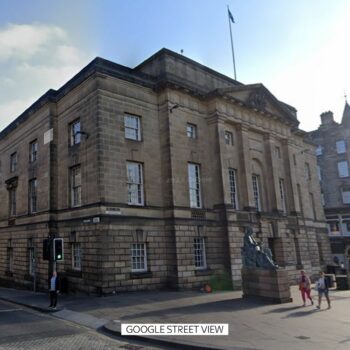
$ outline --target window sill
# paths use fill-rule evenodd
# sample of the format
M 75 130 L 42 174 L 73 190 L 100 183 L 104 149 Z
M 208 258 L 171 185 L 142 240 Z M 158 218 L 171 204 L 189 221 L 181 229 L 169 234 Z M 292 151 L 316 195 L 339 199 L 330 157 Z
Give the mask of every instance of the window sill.
M 133 139 L 125 137 L 125 140 L 137 143 L 140 143 L 144 140 L 140 139 Z
M 206 268 L 202 269 L 196 269 L 195 271 L 195 275 L 198 276 L 205 276 L 210 275 L 212 274 L 212 270 L 209 268 Z
M 82 271 L 80 270 L 76 270 L 70 269 L 65 271 L 65 275 L 68 277 L 73 277 L 82 278 Z
M 130 278 L 133 279 L 149 278 L 153 277 L 153 273 L 150 271 L 143 271 L 141 272 L 131 272 L 130 274 Z

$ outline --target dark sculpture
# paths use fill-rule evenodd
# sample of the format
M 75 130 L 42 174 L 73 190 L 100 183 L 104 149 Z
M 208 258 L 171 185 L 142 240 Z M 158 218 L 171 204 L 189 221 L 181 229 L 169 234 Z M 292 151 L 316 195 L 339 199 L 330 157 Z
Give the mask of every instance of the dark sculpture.
M 246 227 L 245 230 L 244 241 L 244 245 L 241 249 L 243 266 L 249 268 L 259 268 L 273 270 L 278 269 L 278 266 L 273 262 L 271 250 L 267 247 L 264 246 L 262 242 L 260 243 L 256 242 L 253 236 L 253 231 L 251 227 Z

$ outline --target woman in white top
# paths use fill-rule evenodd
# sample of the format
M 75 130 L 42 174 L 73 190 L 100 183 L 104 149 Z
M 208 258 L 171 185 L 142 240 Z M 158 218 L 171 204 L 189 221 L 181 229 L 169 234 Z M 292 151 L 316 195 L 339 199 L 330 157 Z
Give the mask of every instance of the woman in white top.
M 317 280 L 316 284 L 316 288 L 318 292 L 318 304 L 317 309 L 320 309 L 322 299 L 322 295 L 324 294 L 328 304 L 328 309 L 332 308 L 331 307 L 331 305 L 329 297 L 329 290 L 330 286 L 328 281 L 325 277 L 324 271 L 323 273 L 321 270 L 320 274 L 320 278 Z

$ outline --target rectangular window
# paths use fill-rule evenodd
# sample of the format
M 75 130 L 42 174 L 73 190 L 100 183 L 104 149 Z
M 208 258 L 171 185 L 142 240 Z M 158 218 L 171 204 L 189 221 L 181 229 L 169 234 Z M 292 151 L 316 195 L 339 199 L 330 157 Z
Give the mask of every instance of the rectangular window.
M 17 152 L 16 152 L 12 154 L 11 153 L 10 160 L 10 172 L 12 173 L 17 171 Z
M 197 126 L 193 124 L 187 123 L 187 135 L 189 138 L 196 139 L 197 137 Z
M 232 132 L 226 131 L 225 132 L 225 143 L 228 145 L 233 145 L 233 136 Z
M 259 176 L 257 175 L 252 175 L 253 193 L 254 197 L 254 201 L 255 207 L 257 211 L 261 211 L 261 202 L 260 195 L 259 180 Z
M 281 152 L 280 147 L 276 146 L 275 149 L 276 156 L 277 158 L 281 158 Z
M 236 176 L 236 170 L 231 168 L 229 170 L 229 177 L 230 193 L 230 197 L 231 203 L 234 209 L 239 209 L 238 206 L 237 187 Z
M 310 167 L 309 163 L 305 163 L 305 175 L 307 180 L 309 181 L 311 180 L 311 176 Z
M 142 140 L 141 139 L 141 118 L 137 116 L 127 114 L 127 115 L 124 116 L 124 120 L 125 138 L 128 139 L 138 141 Z
M 315 152 L 316 156 L 321 156 L 323 153 L 323 147 L 320 145 L 318 145 Z
M 350 204 L 350 191 L 344 191 L 343 189 L 342 194 L 342 199 L 344 204 Z
M 195 238 L 194 239 L 194 252 L 195 268 L 198 269 L 206 269 L 207 267 L 206 258 L 205 245 L 205 241 L 204 237 L 197 237 Z
M 73 270 L 81 271 L 81 244 L 79 243 L 73 243 L 72 246 L 72 266 Z
M 193 208 L 201 208 L 202 206 L 201 194 L 200 179 L 200 167 L 198 164 L 188 163 L 188 177 L 189 185 L 190 207 Z
M 285 190 L 284 179 L 279 179 L 279 183 L 280 197 L 282 209 L 283 213 L 286 214 L 287 212 L 286 201 Z
M 12 247 L 8 247 L 7 250 L 7 269 L 9 272 L 13 272 L 14 270 L 14 256 L 13 249 Z
M 81 206 L 81 186 L 82 188 L 81 181 L 81 170 L 80 165 L 71 168 L 71 174 L 70 178 L 71 184 L 71 205 L 72 207 L 76 207 Z
M 80 119 L 78 119 L 76 120 L 70 124 L 70 146 L 73 146 L 77 144 L 80 144 L 81 140 L 81 128 Z
M 29 162 L 32 163 L 36 161 L 37 160 L 38 148 L 38 144 L 37 140 L 35 140 L 31 142 L 29 146 Z
M 332 235 L 339 235 L 340 233 L 340 228 L 339 221 L 330 221 L 326 222 L 328 223 L 329 234 Z
M 33 276 L 35 272 L 35 262 L 34 247 L 30 247 L 28 250 L 28 260 L 29 258 L 28 271 L 29 275 Z
M 336 146 L 337 152 L 338 154 L 342 154 L 346 152 L 345 142 L 344 140 L 340 140 L 336 142 Z
M 314 197 L 312 193 L 309 193 L 310 197 L 311 206 L 313 211 L 313 219 L 317 219 L 316 212 Z
M 144 206 L 144 196 L 143 173 L 143 167 L 141 163 L 131 162 L 127 162 L 127 179 L 128 201 L 128 205 L 135 205 Z
M 142 272 L 147 271 L 147 260 L 146 243 L 133 243 L 131 247 L 131 256 L 132 272 Z
M 346 161 L 340 161 L 342 162 L 338 162 L 338 171 L 339 177 L 343 178 L 344 177 L 348 177 L 349 175 L 348 162 Z
M 16 189 L 17 188 L 13 187 L 9 189 L 9 215 L 11 216 L 15 216 L 16 214 Z
M 300 184 L 297 184 L 297 189 L 298 199 L 300 211 L 302 215 L 304 214 L 303 205 L 302 196 Z
M 37 212 L 37 179 L 33 179 L 29 181 L 29 212 L 31 213 L 33 213 Z

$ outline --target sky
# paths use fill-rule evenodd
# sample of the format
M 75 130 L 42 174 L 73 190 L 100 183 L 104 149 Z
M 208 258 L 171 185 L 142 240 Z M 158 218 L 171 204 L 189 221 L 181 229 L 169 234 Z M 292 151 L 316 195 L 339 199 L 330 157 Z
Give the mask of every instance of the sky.
M 237 80 L 243 83 L 262 83 L 280 100 L 297 108 L 301 129 L 309 131 L 319 128 L 321 112 L 332 110 L 336 121 L 340 122 L 347 94 L 350 103 L 350 0 L 344 0 L 134 0 L 63 0 L 57 1 L 29 0 L 0 0 L 0 131 L 4 128 L 50 88 L 57 89 L 97 56 L 105 58 L 126 66 L 134 67 L 157 51 L 164 47 L 179 53 L 182 49 L 184 55 L 223 74 L 233 77 L 232 58 L 227 9 L 227 4 L 236 22 L 232 25 L 237 74 Z

